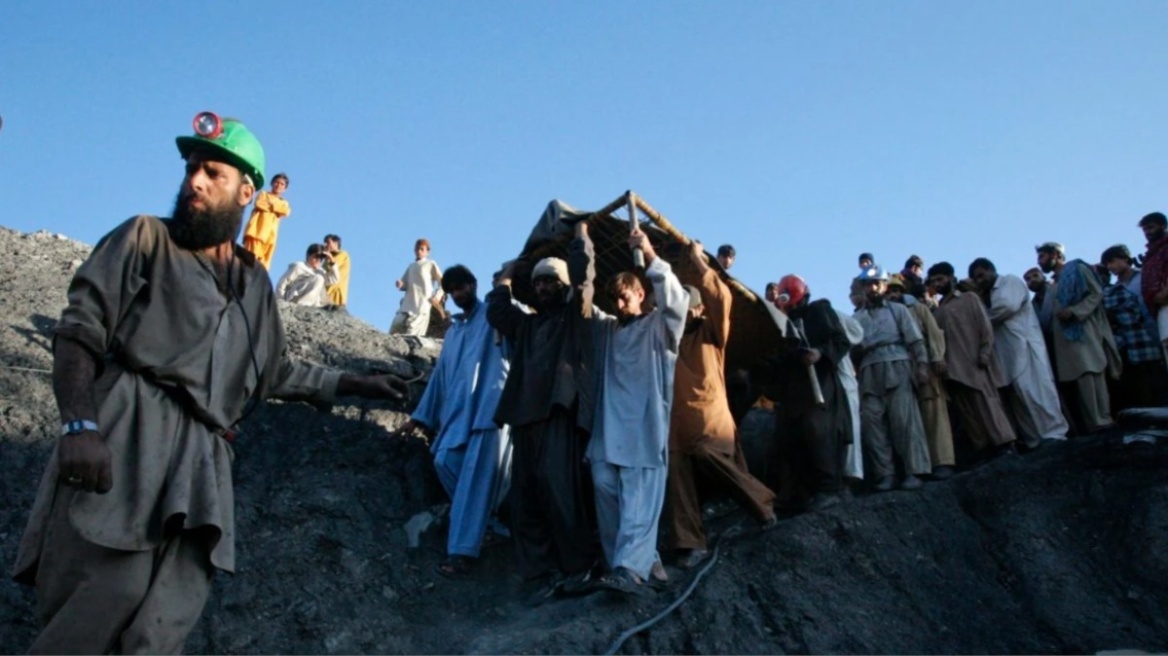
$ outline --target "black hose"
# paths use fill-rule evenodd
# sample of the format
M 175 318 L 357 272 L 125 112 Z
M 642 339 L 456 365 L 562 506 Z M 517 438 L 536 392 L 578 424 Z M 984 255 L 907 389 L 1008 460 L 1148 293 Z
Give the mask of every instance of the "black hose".
M 717 540 L 711 555 L 708 561 L 697 573 L 693 580 L 681 595 L 662 611 L 653 617 L 623 632 L 610 646 L 604 653 L 605 656 L 613 656 L 627 640 L 638 633 L 650 628 L 678 608 L 694 591 L 701 580 L 716 563 L 719 559 L 721 544 L 724 540 L 737 536 L 741 531 L 741 524 L 728 528 Z

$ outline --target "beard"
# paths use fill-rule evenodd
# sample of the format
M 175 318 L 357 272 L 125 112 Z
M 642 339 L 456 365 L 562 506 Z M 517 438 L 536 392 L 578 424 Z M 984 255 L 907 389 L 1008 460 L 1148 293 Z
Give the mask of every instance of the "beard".
M 177 245 L 185 249 L 198 250 L 234 241 L 242 225 L 244 208 L 233 205 L 227 205 L 200 210 L 192 210 L 189 203 L 190 195 L 180 192 L 176 198 L 171 220 L 168 224 L 170 236 Z
M 547 313 L 558 309 L 566 305 L 568 298 L 568 287 L 561 285 L 554 292 L 550 292 L 543 296 L 536 294 L 532 306 L 538 313 Z

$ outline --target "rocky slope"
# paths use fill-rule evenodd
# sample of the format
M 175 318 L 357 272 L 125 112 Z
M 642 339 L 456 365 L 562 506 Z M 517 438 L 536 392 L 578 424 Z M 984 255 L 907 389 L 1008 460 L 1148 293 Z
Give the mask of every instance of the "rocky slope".
M 622 645 L 622 653 L 792 653 L 1088 652 L 1120 648 L 1164 650 L 1168 641 L 1168 446 L 1123 447 L 1114 435 L 1050 447 L 1028 456 L 1004 458 L 918 492 L 862 497 L 820 514 L 789 519 L 769 534 L 744 533 L 722 540 L 719 560 L 680 609 Z M 424 510 L 441 517 L 442 494 L 434 481 L 424 443 L 393 436 L 407 408 L 362 401 L 325 412 L 298 404 L 268 403 L 248 418 L 235 463 L 240 572 L 217 577 L 216 590 L 186 648 L 193 653 L 577 653 L 605 651 L 617 635 L 667 606 L 693 579 L 675 570 L 669 589 L 633 603 L 596 596 L 528 608 L 522 604 L 509 544 L 489 549 L 471 580 L 451 582 L 431 574 L 445 544 L 441 520 L 423 534 L 419 548 L 408 549 L 405 524 Z M 69 276 L 89 247 L 48 233 L 22 234 L 0 228 L 0 249 L 21 255 L 0 263 L 0 415 L 0 559 L 10 564 L 58 424 L 49 379 L 51 329 L 63 305 Z M 285 307 L 284 316 L 293 353 L 300 358 L 356 371 L 393 371 L 421 379 L 414 387 L 415 399 L 436 352 L 434 343 L 393 337 L 345 315 Z M 0 652 L 23 652 L 36 632 L 33 594 L 5 580 L 0 583 Z M 713 521 L 719 530 L 743 521 L 733 514 Z

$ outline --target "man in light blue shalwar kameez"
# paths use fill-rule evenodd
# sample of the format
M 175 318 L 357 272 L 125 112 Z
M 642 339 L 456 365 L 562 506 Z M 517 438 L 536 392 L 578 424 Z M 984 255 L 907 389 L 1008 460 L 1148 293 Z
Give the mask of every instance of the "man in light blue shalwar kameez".
M 490 517 L 506 494 L 510 477 L 511 447 L 507 426 L 499 426 L 492 420 L 509 371 L 509 364 L 503 340 L 498 340 L 486 318 L 486 305 L 477 298 L 477 281 L 466 267 L 456 266 L 447 271 L 442 282 L 444 290 L 461 310 L 446 333 L 442 350 L 425 391 L 405 430 L 409 431 L 416 427 L 437 435 L 431 445 L 438 477 L 451 498 L 447 559 L 438 565 L 438 573 L 450 577 L 466 573 L 479 555 Z
M 658 525 L 665 496 L 669 424 L 675 367 L 689 306 L 689 295 L 665 261 L 657 256 L 644 233 L 636 229 L 629 238 L 630 247 L 642 250 L 646 264 L 645 275 L 653 286 L 658 309 L 644 311 L 645 291 L 635 273 L 618 274 L 609 286 L 619 316 L 612 317 L 593 307 L 584 309 L 592 318 L 598 388 L 593 431 L 586 453 L 592 469 L 600 541 L 611 572 L 601 581 L 606 588 L 625 593 L 634 592 L 646 581 L 659 558 L 656 549 Z M 582 222 L 571 257 L 591 256 L 591 244 Z

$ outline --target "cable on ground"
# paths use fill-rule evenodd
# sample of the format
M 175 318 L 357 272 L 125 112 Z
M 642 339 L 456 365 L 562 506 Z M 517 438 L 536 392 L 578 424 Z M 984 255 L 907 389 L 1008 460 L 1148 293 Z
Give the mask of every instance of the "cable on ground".
M 627 640 L 637 634 L 650 628 L 676 610 L 692 593 L 702 579 L 718 561 L 722 544 L 726 540 L 736 537 L 741 534 L 741 522 L 727 529 L 717 540 L 708 562 L 701 568 L 682 594 L 663 610 L 653 617 L 623 632 L 610 646 L 604 653 L 605 656 L 613 656 Z

